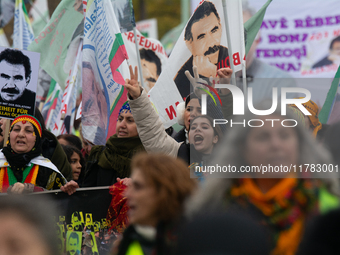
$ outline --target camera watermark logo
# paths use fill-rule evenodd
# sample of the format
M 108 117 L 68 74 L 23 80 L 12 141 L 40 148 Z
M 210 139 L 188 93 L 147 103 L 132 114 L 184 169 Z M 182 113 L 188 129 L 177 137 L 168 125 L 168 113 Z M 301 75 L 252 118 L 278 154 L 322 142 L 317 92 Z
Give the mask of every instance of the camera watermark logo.
M 311 113 L 302 105 L 311 99 L 311 94 L 308 90 L 304 88 L 290 87 L 282 87 L 281 90 L 281 115 L 284 116 L 286 115 L 286 109 L 287 105 L 294 105 L 306 116 L 311 115 Z M 244 94 L 241 89 L 234 85 L 226 84 L 216 84 L 215 87 L 217 89 L 229 89 L 232 95 L 233 99 L 233 115 L 245 115 L 245 98 Z M 255 109 L 253 101 L 253 88 L 249 87 L 247 91 L 247 105 L 250 112 L 255 115 L 260 116 L 265 116 L 273 114 L 277 110 L 278 104 L 278 88 L 274 87 L 272 91 L 272 104 L 270 109 L 261 110 Z M 207 94 L 202 94 L 201 99 L 201 114 L 206 116 L 207 112 Z M 248 126 L 255 127 L 260 127 L 264 125 L 263 120 L 258 119 L 248 120 Z M 305 98 L 294 98 L 296 99 L 287 98 L 287 93 L 300 93 L 305 94 Z M 217 125 L 226 124 L 230 121 L 224 119 L 214 119 L 214 128 L 216 124 Z M 291 125 L 284 125 L 282 122 L 292 121 L 296 123 L 293 126 L 297 126 L 297 121 L 292 119 L 287 119 L 280 122 L 282 126 L 287 127 L 291 127 Z M 249 124 L 249 122 L 259 122 L 261 125 L 253 125 Z M 274 119 L 269 119 L 265 121 L 272 121 L 272 127 L 274 124 Z M 245 119 L 244 122 L 233 123 L 235 124 L 243 124 L 245 127 Z M 210 92 L 209 95 L 215 103 L 215 100 Z M 232 124 L 232 120 L 230 120 L 231 124 Z

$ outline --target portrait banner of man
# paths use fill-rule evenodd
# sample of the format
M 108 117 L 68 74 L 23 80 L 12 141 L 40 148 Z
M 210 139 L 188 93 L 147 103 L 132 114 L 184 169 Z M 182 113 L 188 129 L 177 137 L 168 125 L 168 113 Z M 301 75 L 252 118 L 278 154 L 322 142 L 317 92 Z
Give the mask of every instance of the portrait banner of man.
M 137 35 L 137 43 L 139 48 L 139 52 L 141 61 L 142 70 L 142 74 L 138 77 L 139 79 L 143 78 L 144 89 L 148 92 L 153 88 L 159 77 L 162 71 L 163 67 L 167 64 L 168 57 L 163 46 L 161 42 L 153 38 L 148 38 L 144 36 L 137 30 L 136 37 Z M 134 66 L 138 66 L 134 34 L 132 31 L 122 34 L 124 41 L 125 46 L 129 57 L 129 61 L 130 65 Z M 125 78 L 129 78 L 131 74 L 127 73 Z
M 94 226 L 92 218 L 92 214 L 90 213 L 86 213 L 86 223 L 85 221 L 86 230 L 89 231 L 94 232 Z
M 84 225 L 84 219 L 83 214 L 84 213 L 80 212 L 77 211 L 72 214 L 72 223 L 74 231 L 83 231 Z
M 192 87 L 184 72 L 188 70 L 193 77 L 193 66 L 197 66 L 199 77 L 204 78 L 216 77 L 217 72 L 220 68 L 229 67 L 232 59 L 234 66 L 234 72 L 241 70 L 244 56 L 245 48 L 243 40 L 243 21 L 238 1 L 227 1 L 227 5 L 226 9 L 228 18 L 228 23 L 231 24 L 227 31 L 223 6 L 222 1 L 212 0 L 207 0 L 200 3 L 187 23 L 178 40 L 167 62 L 166 69 L 164 69 L 153 88 L 149 93 L 150 99 L 153 103 L 166 127 L 170 126 L 176 122 L 176 106 L 192 92 Z M 227 36 L 230 36 L 231 47 L 233 52 L 229 52 Z
M 66 249 L 67 255 L 80 255 L 81 248 L 82 244 L 82 232 L 77 231 L 73 231 L 71 232 L 67 232 L 66 241 Z
M 13 119 L 21 114 L 27 114 L 34 115 L 34 111 L 36 95 L 39 67 L 40 54 L 39 53 L 0 47 L 0 117 L 3 118 Z

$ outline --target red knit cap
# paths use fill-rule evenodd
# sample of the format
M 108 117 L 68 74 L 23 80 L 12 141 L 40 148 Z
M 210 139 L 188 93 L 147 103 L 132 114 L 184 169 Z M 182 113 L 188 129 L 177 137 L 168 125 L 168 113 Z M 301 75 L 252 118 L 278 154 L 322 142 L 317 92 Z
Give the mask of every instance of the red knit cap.
M 26 114 L 24 115 L 20 115 L 16 117 L 13 121 L 11 125 L 11 129 L 16 123 L 21 122 L 23 122 L 25 124 L 26 121 L 30 122 L 37 130 L 39 134 L 39 137 L 43 136 L 42 135 L 42 129 L 39 121 L 33 116 Z

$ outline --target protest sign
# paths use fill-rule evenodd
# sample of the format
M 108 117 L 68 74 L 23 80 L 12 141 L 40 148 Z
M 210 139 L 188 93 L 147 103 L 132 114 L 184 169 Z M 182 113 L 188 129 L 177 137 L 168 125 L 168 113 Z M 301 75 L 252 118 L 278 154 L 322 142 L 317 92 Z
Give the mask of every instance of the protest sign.
M 82 2 L 77 0 L 63 0 L 57 7 L 48 23 L 40 33 L 28 47 L 29 51 L 41 52 L 41 67 L 60 85 L 62 89 L 65 89 L 67 79 L 73 64 L 79 44 L 83 37 L 84 31 L 84 19 Z
M 57 240 L 61 253 L 79 251 L 78 253 L 70 253 L 73 254 L 107 254 L 113 242 L 116 238 L 113 232 L 108 230 L 111 224 L 107 219 L 108 210 L 112 197 L 107 186 L 102 188 L 91 190 L 83 189 L 79 189 L 71 196 L 63 192 L 40 192 L 31 194 L 33 195 L 35 200 L 44 199 L 52 200 L 56 209 L 55 215 L 51 215 L 51 220 L 55 220 L 55 229 L 57 236 Z
M 330 0 L 323 2 L 316 0 L 300 0 L 298 3 L 293 0 L 275 0 L 271 4 L 267 11 L 263 21 L 260 33 L 261 39 L 256 49 L 255 56 L 262 61 L 281 69 L 296 78 L 304 78 L 302 79 L 296 79 L 297 86 L 305 88 L 311 92 L 312 100 L 321 107 L 325 101 L 326 97 L 339 63 L 339 55 L 335 49 L 330 49 L 331 43 L 334 39 L 340 36 L 340 2 L 336 0 Z M 249 5 L 258 10 L 267 0 L 249 0 Z
M 244 56 L 244 44 L 241 40 L 243 33 L 242 29 L 230 28 L 231 41 L 233 53 L 229 56 L 226 31 L 224 17 L 222 2 L 213 0 L 201 3 L 189 20 L 174 48 L 169 58 L 166 69 L 162 72 L 156 84 L 149 93 L 150 98 L 158 112 L 161 119 L 167 128 L 176 122 L 176 107 L 190 92 L 191 85 L 184 73 L 187 69 L 193 77 L 192 67 L 195 65 L 199 67 L 198 72 L 201 78 L 215 76 L 218 69 L 230 66 L 230 60 L 233 60 L 234 66 L 234 71 L 241 70 Z M 239 11 L 235 11 L 239 6 L 231 4 L 227 7 L 229 23 L 242 24 L 242 18 Z
M 36 93 L 39 65 L 40 54 L 34 52 L 15 50 L 8 48 L 0 47 L 0 117 L 12 119 L 21 114 L 27 114 L 34 115 Z
M 85 139 L 97 145 L 103 145 L 109 137 L 115 133 L 116 122 L 119 110 L 127 99 L 127 92 L 121 84 L 125 82 L 118 69 L 127 57 L 126 51 L 117 21 L 110 0 L 95 0 L 87 2 L 84 36 L 82 73 L 83 84 L 82 106 L 82 131 Z
M 144 37 L 137 29 L 137 42 L 141 59 L 142 71 L 142 75 L 139 75 L 139 80 L 142 76 L 143 78 L 144 89 L 148 92 L 155 84 L 160 74 L 164 68 L 168 59 L 167 55 L 162 44 L 158 40 Z M 129 57 L 129 64 L 133 66 L 138 66 L 137 54 L 135 44 L 134 33 L 131 31 L 123 34 L 124 43 Z
M 290 0 L 287 1 L 279 0 L 273 2 L 266 13 L 261 29 L 261 39 L 256 52 L 256 56 L 268 64 L 274 65 L 289 73 L 295 77 L 300 77 L 306 74 L 303 70 L 311 69 L 315 64 L 327 55 L 332 38 L 339 36 L 340 12 L 339 12 L 340 2 L 335 0 L 330 0 L 320 4 L 320 0 L 302 0 L 296 5 L 296 1 Z M 249 0 L 250 5 L 256 9 L 263 5 L 266 0 Z M 336 71 L 327 77 L 333 77 Z M 317 52 L 314 48 L 318 48 Z M 302 63 L 307 60 L 305 64 Z

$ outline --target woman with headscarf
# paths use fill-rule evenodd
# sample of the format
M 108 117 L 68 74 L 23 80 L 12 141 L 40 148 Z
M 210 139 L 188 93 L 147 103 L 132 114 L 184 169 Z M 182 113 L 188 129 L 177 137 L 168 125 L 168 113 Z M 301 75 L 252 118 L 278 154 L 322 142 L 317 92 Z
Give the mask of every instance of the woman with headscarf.
M 41 156 L 42 152 L 41 144 L 42 130 L 40 123 L 36 118 L 30 115 L 20 115 L 14 119 L 11 125 L 7 146 L 2 149 L 0 153 L 0 192 L 4 193 L 8 191 L 12 193 L 19 193 L 45 190 L 60 189 L 70 194 L 74 192 L 78 185 L 72 181 L 68 185 L 65 178 L 51 161 Z
M 117 178 L 124 178 L 130 176 L 130 167 L 131 159 L 137 152 L 144 151 L 144 148 L 138 134 L 137 127 L 128 102 L 125 102 L 119 112 L 116 127 L 116 134 L 109 138 L 104 146 L 99 145 L 92 147 L 90 155 L 87 161 L 86 172 L 83 187 L 105 186 L 109 186 L 115 183 Z
M 263 225 L 267 231 L 267 239 L 271 243 L 272 255 L 284 254 L 291 255 L 296 253 L 308 221 L 313 216 L 318 214 L 326 209 L 325 193 L 339 194 L 338 184 L 330 171 L 321 173 L 318 169 L 319 164 L 330 167 L 332 162 L 326 151 L 318 145 L 302 127 L 301 123 L 293 121 L 293 114 L 287 110 L 287 115 L 283 118 L 278 110 L 269 116 L 255 116 L 249 113 L 241 117 L 246 125 L 239 125 L 229 129 L 228 135 L 217 152 L 214 164 L 222 166 L 230 165 L 236 172 L 221 172 L 206 181 L 204 186 L 188 205 L 188 214 L 194 215 L 210 210 L 236 212 Z M 261 109 L 269 109 L 268 105 L 263 104 Z M 241 122 L 240 118 L 235 120 Z

